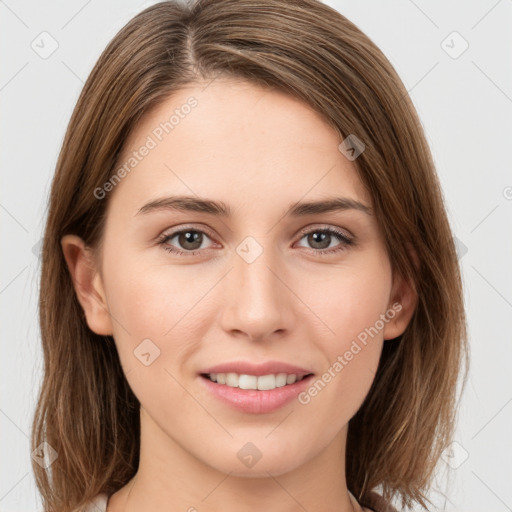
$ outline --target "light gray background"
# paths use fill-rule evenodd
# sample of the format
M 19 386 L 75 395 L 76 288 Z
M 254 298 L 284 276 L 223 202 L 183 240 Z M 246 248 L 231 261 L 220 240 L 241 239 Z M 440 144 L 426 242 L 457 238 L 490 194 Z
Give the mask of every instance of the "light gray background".
M 390 59 L 410 92 L 424 126 L 438 168 L 453 230 L 460 251 L 470 332 L 472 365 L 461 408 L 456 444 L 440 466 L 439 489 L 447 494 L 432 493 L 439 510 L 472 512 L 512 510 L 512 378 L 512 269 L 512 179 L 510 150 L 512 143 L 512 0 L 452 1 L 403 0 L 381 1 L 332 0 L 327 3 L 340 11 L 370 36 Z M 41 374 L 42 361 L 38 335 L 37 302 L 39 269 L 38 244 L 42 236 L 48 191 L 67 123 L 84 81 L 105 45 L 134 14 L 154 2 L 81 0 L 47 2 L 0 0 L 1 67 L 0 71 L 1 147 L 0 225 L 1 232 L 0 309 L 2 334 L 0 428 L 1 436 L 0 511 L 34 511 L 42 509 L 31 471 L 29 445 L 30 425 Z M 44 59 L 30 45 L 41 51 L 50 51 L 53 38 L 59 47 Z

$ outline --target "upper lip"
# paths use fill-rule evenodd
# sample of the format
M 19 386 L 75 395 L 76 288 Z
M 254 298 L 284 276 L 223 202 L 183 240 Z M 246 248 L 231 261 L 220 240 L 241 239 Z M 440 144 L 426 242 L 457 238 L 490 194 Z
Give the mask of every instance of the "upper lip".
M 256 363 L 239 361 L 233 361 L 219 364 L 208 368 L 200 372 L 201 374 L 222 373 L 233 373 L 259 376 L 282 373 L 298 375 L 298 377 L 314 373 L 306 369 L 288 363 L 276 361 L 269 361 L 257 364 Z

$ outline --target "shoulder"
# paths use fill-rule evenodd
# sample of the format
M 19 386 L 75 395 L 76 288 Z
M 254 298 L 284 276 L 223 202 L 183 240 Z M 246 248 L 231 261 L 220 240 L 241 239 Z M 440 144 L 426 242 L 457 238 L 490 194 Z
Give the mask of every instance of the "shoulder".
M 106 512 L 107 505 L 108 499 L 108 495 L 105 493 L 100 493 L 91 500 L 87 502 L 82 512 Z

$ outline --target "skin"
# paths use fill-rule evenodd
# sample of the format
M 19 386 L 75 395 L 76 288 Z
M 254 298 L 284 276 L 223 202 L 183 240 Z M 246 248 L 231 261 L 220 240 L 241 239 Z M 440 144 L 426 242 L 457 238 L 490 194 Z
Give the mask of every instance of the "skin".
M 62 248 L 90 329 L 99 334 L 113 335 L 128 382 L 141 404 L 141 440 L 140 467 L 135 477 L 109 499 L 108 512 L 153 510 L 244 511 L 353 510 L 345 479 L 345 447 L 349 420 L 359 409 L 372 384 L 384 341 L 398 337 L 405 329 L 415 307 L 415 295 L 409 284 L 393 273 L 375 215 L 354 209 L 296 217 L 283 215 L 291 203 L 341 196 L 356 200 L 371 208 L 373 203 L 357 175 L 355 167 L 339 150 L 340 139 L 320 116 L 303 103 L 284 94 L 239 81 L 218 78 L 207 87 L 199 82 L 179 91 L 144 117 L 127 141 L 121 163 L 145 143 L 147 136 L 193 95 L 199 103 L 110 193 L 103 243 L 96 252 L 84 245 L 74 234 L 62 238 Z M 306 406 L 295 400 L 272 413 L 249 414 L 230 408 L 206 391 L 198 373 L 210 365 L 239 359 L 258 362 L 273 359 L 299 365 L 321 376 L 360 334 L 398 301 L 403 308 Z M 179 194 L 222 201 L 234 211 L 231 219 L 206 213 L 163 210 L 137 215 L 142 206 L 155 199 Z M 169 253 L 156 239 L 183 228 L 204 231 L 201 245 L 196 255 Z M 160 349 L 160 355 L 147 367 L 133 353 L 142 340 L 149 338 Z M 249 265 L 235 250 L 247 236 L 252 236 L 262 248 L 262 254 Z M 329 227 L 338 228 L 355 242 L 348 246 L 334 234 L 323 244 L 300 232 L 306 228 L 310 234 Z M 253 468 L 245 467 L 236 454 L 249 441 L 263 454 Z M 165 245 L 190 252 L 192 243 L 174 236 Z M 322 252 L 336 247 L 342 250 L 322 256 Z

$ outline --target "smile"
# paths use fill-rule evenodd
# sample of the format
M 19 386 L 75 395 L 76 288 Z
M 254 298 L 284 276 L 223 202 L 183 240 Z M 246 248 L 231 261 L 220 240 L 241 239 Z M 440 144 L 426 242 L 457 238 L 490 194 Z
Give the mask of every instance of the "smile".
M 302 380 L 306 375 L 301 375 L 282 373 L 264 375 L 260 376 L 244 374 L 240 374 L 232 373 L 212 373 L 206 375 L 211 381 L 234 388 L 238 388 L 248 390 L 271 390 L 293 384 Z
M 247 374 L 225 373 L 200 374 L 200 382 L 205 386 L 207 394 L 211 395 L 222 404 L 243 413 L 254 414 L 262 414 L 274 412 L 292 403 L 309 385 L 314 376 L 313 374 L 302 375 L 281 373 L 256 376 Z

